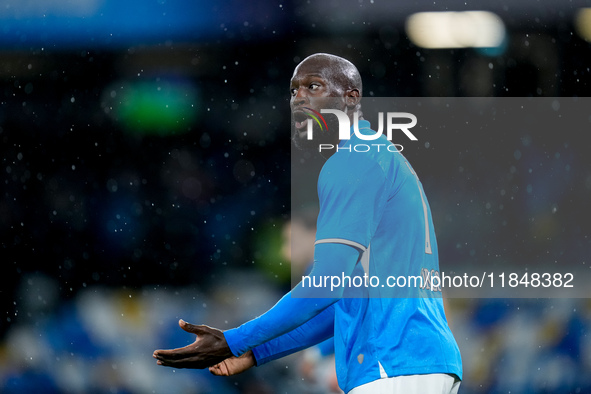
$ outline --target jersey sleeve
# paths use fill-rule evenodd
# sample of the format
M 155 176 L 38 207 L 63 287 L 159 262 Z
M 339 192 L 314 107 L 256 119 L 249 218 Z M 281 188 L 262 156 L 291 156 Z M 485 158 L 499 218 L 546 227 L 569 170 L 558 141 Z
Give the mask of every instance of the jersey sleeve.
M 271 361 L 288 355 L 320 343 L 330 338 L 334 335 L 334 319 L 335 309 L 333 304 L 324 310 L 319 314 L 307 322 L 293 330 L 283 335 L 252 349 L 258 366 Z
M 225 339 L 233 354 L 238 356 L 258 346 L 293 330 L 305 323 L 339 300 L 343 293 L 343 287 L 334 288 L 328 287 L 317 288 L 303 286 L 301 281 L 292 291 L 288 293 L 269 310 L 262 315 L 237 327 L 224 332 Z M 349 246 L 332 243 L 315 246 L 315 262 L 311 274 L 321 277 L 344 274 L 350 276 L 359 258 L 359 251 Z
M 384 172 L 379 163 L 359 156 L 365 153 L 354 153 L 347 155 L 343 155 L 335 160 L 329 159 L 323 168 L 319 178 L 318 187 L 318 192 L 320 204 L 320 212 L 317 223 L 316 244 L 329 242 L 349 244 L 364 252 L 367 248 L 376 230 L 384 211 L 390 185 Z

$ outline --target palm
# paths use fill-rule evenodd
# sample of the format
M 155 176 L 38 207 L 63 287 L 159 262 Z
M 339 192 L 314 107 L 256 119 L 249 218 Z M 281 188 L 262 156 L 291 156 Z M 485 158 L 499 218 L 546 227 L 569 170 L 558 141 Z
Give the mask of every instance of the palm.
M 203 369 L 216 364 L 232 356 L 231 350 L 228 346 L 222 331 L 217 329 L 202 325 L 193 325 L 180 320 L 179 324 L 182 329 L 197 336 L 196 340 L 191 344 L 182 348 L 166 350 L 156 350 L 153 355 L 159 365 L 177 368 L 190 368 Z

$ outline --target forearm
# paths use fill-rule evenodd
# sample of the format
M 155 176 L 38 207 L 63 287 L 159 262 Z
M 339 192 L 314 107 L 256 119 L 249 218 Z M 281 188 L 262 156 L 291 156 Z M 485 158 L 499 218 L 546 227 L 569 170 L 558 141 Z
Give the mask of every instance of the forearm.
M 324 288 L 303 288 L 301 282 L 289 293 L 284 296 L 276 305 L 263 315 L 236 328 L 224 332 L 228 344 L 233 354 L 237 356 L 253 348 L 291 331 L 302 325 L 340 299 L 342 295 L 342 287 L 336 290 Z M 350 275 L 354 268 L 359 256 L 358 250 L 350 246 L 338 244 L 323 244 L 315 246 L 315 265 L 310 275 L 325 276 L 345 274 Z
M 261 365 L 268 362 L 288 355 L 317 344 L 333 336 L 334 334 L 334 313 L 335 307 L 332 305 L 325 309 L 319 314 L 302 325 L 287 333 L 252 349 L 257 365 Z

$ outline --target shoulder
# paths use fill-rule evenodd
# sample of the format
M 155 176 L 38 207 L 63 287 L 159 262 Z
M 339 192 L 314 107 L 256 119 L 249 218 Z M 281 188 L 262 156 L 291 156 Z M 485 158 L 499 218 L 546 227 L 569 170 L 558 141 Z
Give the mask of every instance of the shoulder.
M 400 167 L 400 152 L 389 152 L 382 146 L 379 151 L 377 146 L 372 146 L 366 151 L 366 147 L 358 143 L 356 152 L 355 147 L 360 140 L 352 139 L 342 146 L 348 149 L 340 149 L 325 163 L 318 180 L 318 192 L 321 199 L 353 194 L 356 198 L 378 192 L 391 195 L 397 177 L 396 173 Z M 367 141 L 362 142 L 367 145 Z

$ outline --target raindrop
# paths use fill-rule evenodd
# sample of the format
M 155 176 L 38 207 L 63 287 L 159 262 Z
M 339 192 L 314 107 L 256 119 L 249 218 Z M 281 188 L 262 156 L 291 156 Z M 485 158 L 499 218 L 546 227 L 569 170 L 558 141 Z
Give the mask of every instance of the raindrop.
M 514 158 L 517 160 L 519 160 L 520 159 L 522 155 L 520 151 L 521 150 L 515 150 L 514 154 Z

